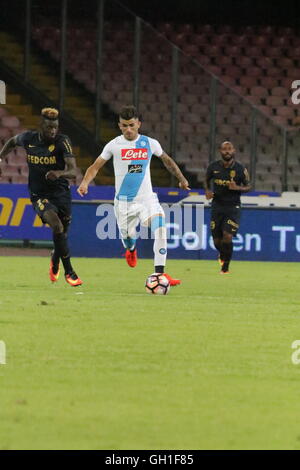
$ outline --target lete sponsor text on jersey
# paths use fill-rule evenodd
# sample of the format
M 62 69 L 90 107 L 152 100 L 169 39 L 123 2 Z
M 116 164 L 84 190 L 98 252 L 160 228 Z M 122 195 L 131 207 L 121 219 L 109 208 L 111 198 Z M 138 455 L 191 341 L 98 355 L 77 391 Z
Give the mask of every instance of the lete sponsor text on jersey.
M 148 158 L 148 152 L 146 148 L 134 148 L 132 149 L 122 149 L 121 152 L 121 156 L 122 160 L 147 160 Z

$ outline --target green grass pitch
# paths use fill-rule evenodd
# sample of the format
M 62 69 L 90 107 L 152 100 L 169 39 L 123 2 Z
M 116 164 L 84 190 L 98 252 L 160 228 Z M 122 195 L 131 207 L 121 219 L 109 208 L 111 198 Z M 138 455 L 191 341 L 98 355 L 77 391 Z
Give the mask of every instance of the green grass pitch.
M 153 271 L 152 260 L 140 260 L 136 269 L 129 269 L 123 259 L 74 259 L 74 266 L 84 281 L 83 288 L 73 288 L 67 285 L 62 277 L 53 287 L 48 280 L 48 258 L 1 257 L 0 336 L 7 348 L 6 364 L 0 364 L 0 449 L 230 449 L 300 449 L 300 428 L 297 420 L 300 410 L 299 390 L 300 366 L 292 363 L 292 342 L 300 338 L 300 269 L 298 263 L 278 263 L 232 262 L 232 274 L 219 276 L 219 265 L 212 261 L 168 261 L 168 273 L 182 279 L 182 285 L 172 288 L 168 296 L 147 295 L 144 291 L 144 278 Z

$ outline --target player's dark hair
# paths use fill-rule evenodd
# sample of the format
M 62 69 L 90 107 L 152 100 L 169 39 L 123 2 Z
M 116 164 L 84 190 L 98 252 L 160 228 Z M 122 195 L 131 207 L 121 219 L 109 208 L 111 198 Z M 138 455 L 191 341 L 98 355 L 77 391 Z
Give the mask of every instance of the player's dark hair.
M 233 146 L 232 142 L 228 140 L 223 141 L 220 145 L 219 148 L 220 150 L 224 144 L 229 144 Z
M 41 114 L 42 118 L 49 120 L 57 120 L 59 115 L 59 111 L 57 109 L 49 107 L 45 108 L 44 107 L 41 111 Z
M 126 120 L 136 119 L 140 119 L 139 113 L 138 112 L 135 106 L 131 105 L 127 105 L 122 107 L 119 114 L 119 118 Z

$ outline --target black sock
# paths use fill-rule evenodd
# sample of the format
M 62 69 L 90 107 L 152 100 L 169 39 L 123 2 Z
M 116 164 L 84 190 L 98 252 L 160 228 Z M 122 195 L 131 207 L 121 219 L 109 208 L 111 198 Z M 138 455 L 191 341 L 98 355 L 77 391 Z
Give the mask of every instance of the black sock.
M 219 251 L 220 257 L 223 261 L 222 250 L 222 243 L 220 239 L 213 239 L 214 244 L 216 249 Z
M 158 273 L 164 273 L 164 266 L 155 266 L 155 272 Z
M 221 271 L 226 272 L 229 270 L 229 261 L 225 261 L 222 266 Z
M 221 248 L 221 252 L 222 254 L 221 258 L 223 261 L 228 263 L 228 266 L 231 259 L 233 250 L 233 244 L 232 242 L 226 243 L 227 242 L 222 242 Z
M 65 274 L 69 274 L 73 272 L 73 270 L 70 259 L 67 237 L 65 233 L 60 233 L 58 234 L 54 234 L 53 237 L 54 244 L 55 248 L 55 252 L 58 253 L 62 261 L 64 267 L 65 273 Z
M 52 270 L 54 274 L 57 274 L 59 266 L 59 261 L 60 259 L 59 255 L 55 249 L 51 252 L 51 258 L 53 266 Z

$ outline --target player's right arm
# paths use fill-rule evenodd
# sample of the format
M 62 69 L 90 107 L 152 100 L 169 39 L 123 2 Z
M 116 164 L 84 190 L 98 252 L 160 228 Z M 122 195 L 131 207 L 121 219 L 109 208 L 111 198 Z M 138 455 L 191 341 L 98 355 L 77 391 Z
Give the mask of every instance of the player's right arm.
M 0 163 L 1 163 L 3 158 L 14 149 L 17 145 L 17 139 L 16 141 L 17 136 L 13 136 L 6 142 L 0 152 Z M 2 175 L 2 171 L 0 167 L 0 176 Z
M 98 172 L 104 165 L 104 164 L 108 161 L 103 158 L 100 155 L 91 166 L 87 168 L 86 172 L 82 181 L 80 185 L 77 190 L 77 191 L 81 197 L 82 195 L 82 197 L 88 193 L 88 186 L 93 179 L 94 179 Z
M 4 157 L 13 150 L 17 145 L 17 136 L 14 136 L 8 140 L 4 145 L 0 152 L 0 163 Z

